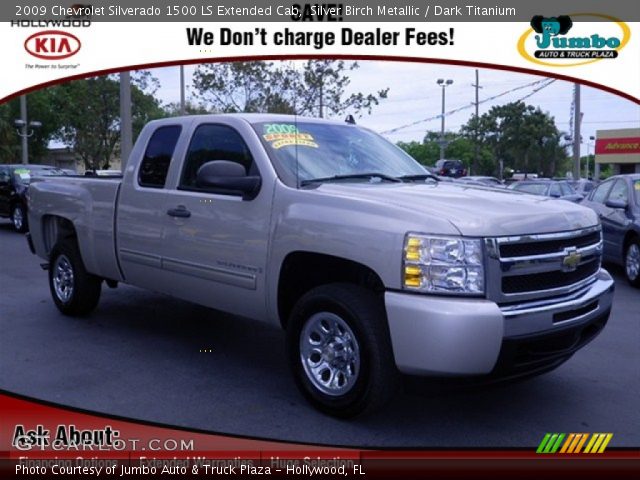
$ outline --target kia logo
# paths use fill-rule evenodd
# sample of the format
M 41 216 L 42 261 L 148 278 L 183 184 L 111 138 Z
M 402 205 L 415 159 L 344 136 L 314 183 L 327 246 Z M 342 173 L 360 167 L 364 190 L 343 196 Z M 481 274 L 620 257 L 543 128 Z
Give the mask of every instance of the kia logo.
M 24 44 L 25 50 L 31 55 L 38 58 L 48 60 L 58 60 L 67 58 L 76 54 L 81 49 L 81 41 L 74 35 L 67 32 L 55 30 L 49 30 L 36 33 L 28 37 Z

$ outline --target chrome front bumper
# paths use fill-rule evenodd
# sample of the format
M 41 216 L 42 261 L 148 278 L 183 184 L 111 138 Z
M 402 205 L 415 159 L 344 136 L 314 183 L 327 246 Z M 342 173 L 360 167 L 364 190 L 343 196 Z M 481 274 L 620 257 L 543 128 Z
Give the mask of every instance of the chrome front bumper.
M 534 340 L 539 337 L 541 341 L 553 334 L 574 329 L 608 318 L 613 298 L 614 282 L 610 274 L 601 268 L 594 282 L 577 292 L 563 297 L 522 303 L 502 307 L 490 300 L 413 294 L 398 292 L 385 292 L 385 303 L 392 344 L 397 367 L 403 373 L 423 375 L 479 375 L 490 374 L 496 367 L 505 344 L 523 338 Z M 571 353 L 585 344 L 576 343 Z

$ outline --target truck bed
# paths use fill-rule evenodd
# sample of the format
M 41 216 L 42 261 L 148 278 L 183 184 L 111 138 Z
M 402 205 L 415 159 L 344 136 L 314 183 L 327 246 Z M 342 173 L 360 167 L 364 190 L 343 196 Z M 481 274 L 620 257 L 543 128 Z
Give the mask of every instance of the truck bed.
M 29 222 L 36 253 L 46 259 L 56 240 L 56 217 L 71 221 L 75 227 L 83 260 L 88 271 L 104 278 L 121 280 L 115 248 L 115 208 L 122 181 L 121 177 L 70 176 L 45 178 L 34 182 L 30 185 L 29 198 Z

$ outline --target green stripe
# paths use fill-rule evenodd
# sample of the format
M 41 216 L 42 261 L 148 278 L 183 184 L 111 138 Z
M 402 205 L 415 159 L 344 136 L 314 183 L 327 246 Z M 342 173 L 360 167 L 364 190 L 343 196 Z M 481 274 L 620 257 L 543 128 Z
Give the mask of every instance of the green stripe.
M 537 453 L 542 453 L 546 444 L 551 436 L 551 434 L 550 433 L 546 433 L 536 452 Z
M 556 453 L 557 451 L 560 447 L 562 443 L 562 442 L 566 435 L 563 433 L 561 434 L 559 434 L 558 438 L 555 444 L 552 448 L 550 453 Z
M 543 453 L 551 453 L 551 449 L 552 449 L 555 442 L 558 437 L 559 434 L 555 433 L 553 434 L 552 434 L 544 450 L 543 449 Z

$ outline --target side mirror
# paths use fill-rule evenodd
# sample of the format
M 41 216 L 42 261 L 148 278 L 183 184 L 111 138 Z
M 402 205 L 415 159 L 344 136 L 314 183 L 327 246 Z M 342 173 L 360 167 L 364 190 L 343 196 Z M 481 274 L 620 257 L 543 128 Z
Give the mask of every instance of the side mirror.
M 620 200 L 607 200 L 605 203 L 606 206 L 613 209 L 620 209 L 625 210 L 627 207 L 627 202 Z
M 258 176 L 248 176 L 244 167 L 236 162 L 224 160 L 218 160 L 205 163 L 198 170 L 196 176 L 196 187 L 206 189 L 216 193 L 236 195 L 242 195 L 243 199 L 249 200 L 255 198 L 259 191 L 261 184 L 261 178 Z

